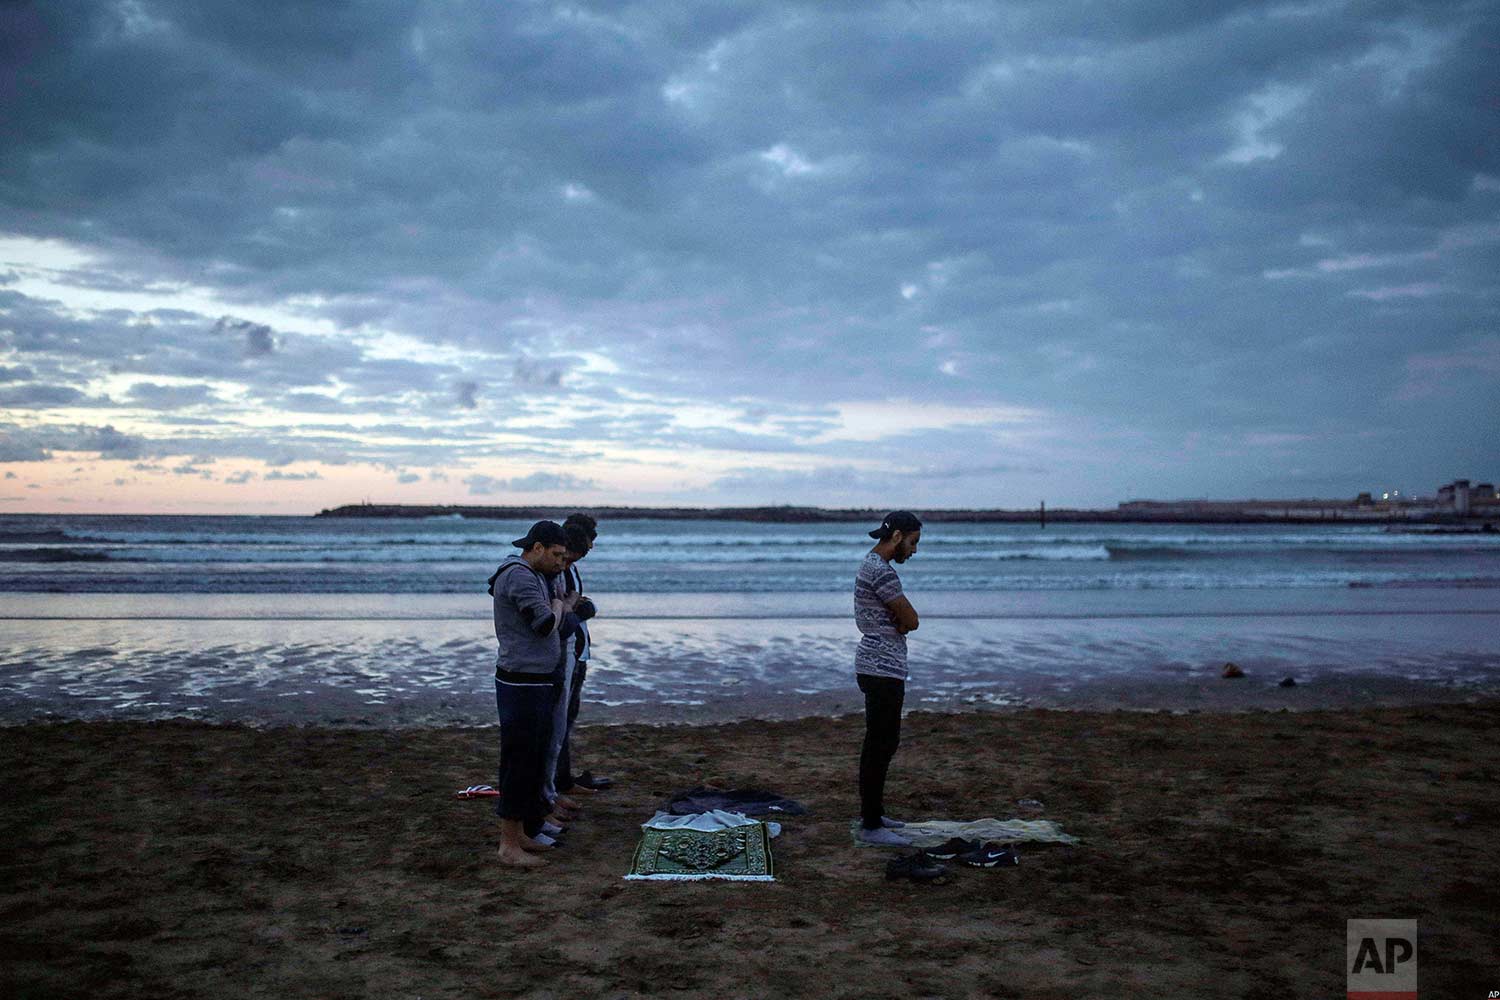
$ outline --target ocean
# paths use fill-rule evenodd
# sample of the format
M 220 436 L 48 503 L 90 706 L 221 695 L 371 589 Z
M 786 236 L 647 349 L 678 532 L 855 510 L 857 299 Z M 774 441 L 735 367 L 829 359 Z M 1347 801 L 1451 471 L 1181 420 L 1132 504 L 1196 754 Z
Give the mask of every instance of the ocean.
M 910 707 L 948 710 L 976 707 L 1273 708 L 1480 698 L 1500 691 L 1500 537 L 1349 525 L 936 524 L 925 529 L 918 553 L 898 570 L 924 624 L 911 638 Z M 527 526 L 521 522 L 460 519 L 13 515 L 0 518 L 0 720 L 185 717 L 256 724 L 387 726 L 491 723 L 494 646 L 485 580 Z M 625 520 L 601 523 L 599 545 L 580 566 L 599 608 L 586 714 L 591 721 L 701 721 L 853 711 L 851 578 L 870 542 L 860 525 Z M 1218 674 L 1230 660 L 1249 676 L 1226 682 Z

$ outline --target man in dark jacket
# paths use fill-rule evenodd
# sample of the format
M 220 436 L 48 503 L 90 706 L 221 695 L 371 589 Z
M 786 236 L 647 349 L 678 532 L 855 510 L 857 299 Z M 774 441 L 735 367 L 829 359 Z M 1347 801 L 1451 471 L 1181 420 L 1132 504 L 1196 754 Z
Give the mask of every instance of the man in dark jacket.
M 597 612 L 593 603 L 588 597 L 580 597 L 576 610 L 580 624 L 572 646 L 573 664 L 564 733 L 555 767 L 555 787 L 565 798 L 593 794 L 608 781 L 598 784 L 601 779 L 575 775 L 572 767 L 571 734 L 581 707 L 581 693 L 586 676 L 590 653 L 589 622 Z M 563 526 L 568 538 L 565 565 L 561 577 L 564 595 L 581 594 L 584 587 L 577 563 L 588 555 L 597 536 L 596 523 L 588 514 L 574 513 L 565 520 Z
M 587 621 L 594 616 L 594 606 L 589 598 L 582 595 L 581 579 L 575 575 L 573 563 L 588 551 L 589 539 L 577 526 L 565 525 L 564 529 L 567 540 L 562 572 L 552 580 L 554 590 L 572 610 L 577 622 L 576 631 L 561 644 L 560 682 L 551 722 L 552 730 L 546 765 L 544 792 L 559 819 L 577 810 L 580 804 L 571 796 L 591 791 L 577 788 L 571 772 L 571 759 L 568 740 L 578 709 L 581 678 L 578 672 L 584 666 L 577 657 L 587 642 Z

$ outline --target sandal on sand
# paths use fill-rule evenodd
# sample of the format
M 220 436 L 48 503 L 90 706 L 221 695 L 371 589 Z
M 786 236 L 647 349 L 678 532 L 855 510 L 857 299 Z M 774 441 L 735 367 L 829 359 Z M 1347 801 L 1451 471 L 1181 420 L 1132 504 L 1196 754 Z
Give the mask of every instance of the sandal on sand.
M 455 793 L 455 797 L 459 799 L 471 799 L 478 798 L 497 797 L 500 795 L 499 791 L 488 785 L 474 785 Z
M 972 867 L 992 868 L 998 866 L 1014 866 L 1019 864 L 1019 857 L 1013 846 L 990 842 L 977 850 L 960 855 L 957 860 Z
M 911 854 L 892 859 L 886 866 L 886 880 L 896 880 L 902 878 L 909 878 L 917 882 L 940 884 L 947 883 L 947 868 L 922 851 L 918 851 Z
M 977 840 L 967 840 L 957 837 L 953 837 L 943 844 L 935 847 L 927 848 L 926 853 L 932 857 L 943 860 L 950 860 L 961 855 L 970 854 L 981 849 L 981 842 Z

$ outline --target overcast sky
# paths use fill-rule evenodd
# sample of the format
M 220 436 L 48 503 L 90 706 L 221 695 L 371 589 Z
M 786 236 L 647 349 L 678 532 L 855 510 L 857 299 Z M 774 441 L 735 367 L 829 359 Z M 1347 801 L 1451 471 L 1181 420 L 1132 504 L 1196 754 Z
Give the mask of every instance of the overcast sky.
M 342 502 L 812 504 L 886 507 L 1108 505 L 1136 497 L 1350 496 L 1365 489 L 1428 493 L 1451 478 L 1500 476 L 1500 9 L 1493 3 L 1239 3 L 1052 0 L 1018 3 L 391 3 L 51 0 L 0 5 L 0 510 L 307 512 Z

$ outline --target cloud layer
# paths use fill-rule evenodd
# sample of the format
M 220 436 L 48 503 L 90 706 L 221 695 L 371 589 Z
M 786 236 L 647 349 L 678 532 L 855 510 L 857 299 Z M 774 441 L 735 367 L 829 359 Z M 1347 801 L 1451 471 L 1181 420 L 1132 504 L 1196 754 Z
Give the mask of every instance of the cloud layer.
M 717 4 L 695 12 L 670 3 L 317 5 L 129 1 L 8 5 L 0 68 L 0 457 L 41 482 L 52 465 L 200 456 L 234 463 L 202 486 L 238 497 L 296 461 L 319 502 L 348 500 L 355 469 L 393 498 L 581 494 L 613 501 L 989 504 L 1110 503 L 1133 496 L 1331 494 L 1388 486 L 1427 491 L 1445 477 L 1494 475 L 1493 430 L 1481 415 L 1496 395 L 1496 278 L 1500 271 L 1500 132 L 1493 128 L 1500 18 L 1489 3 L 1133 4 L 1104 19 L 1094 3 Z

